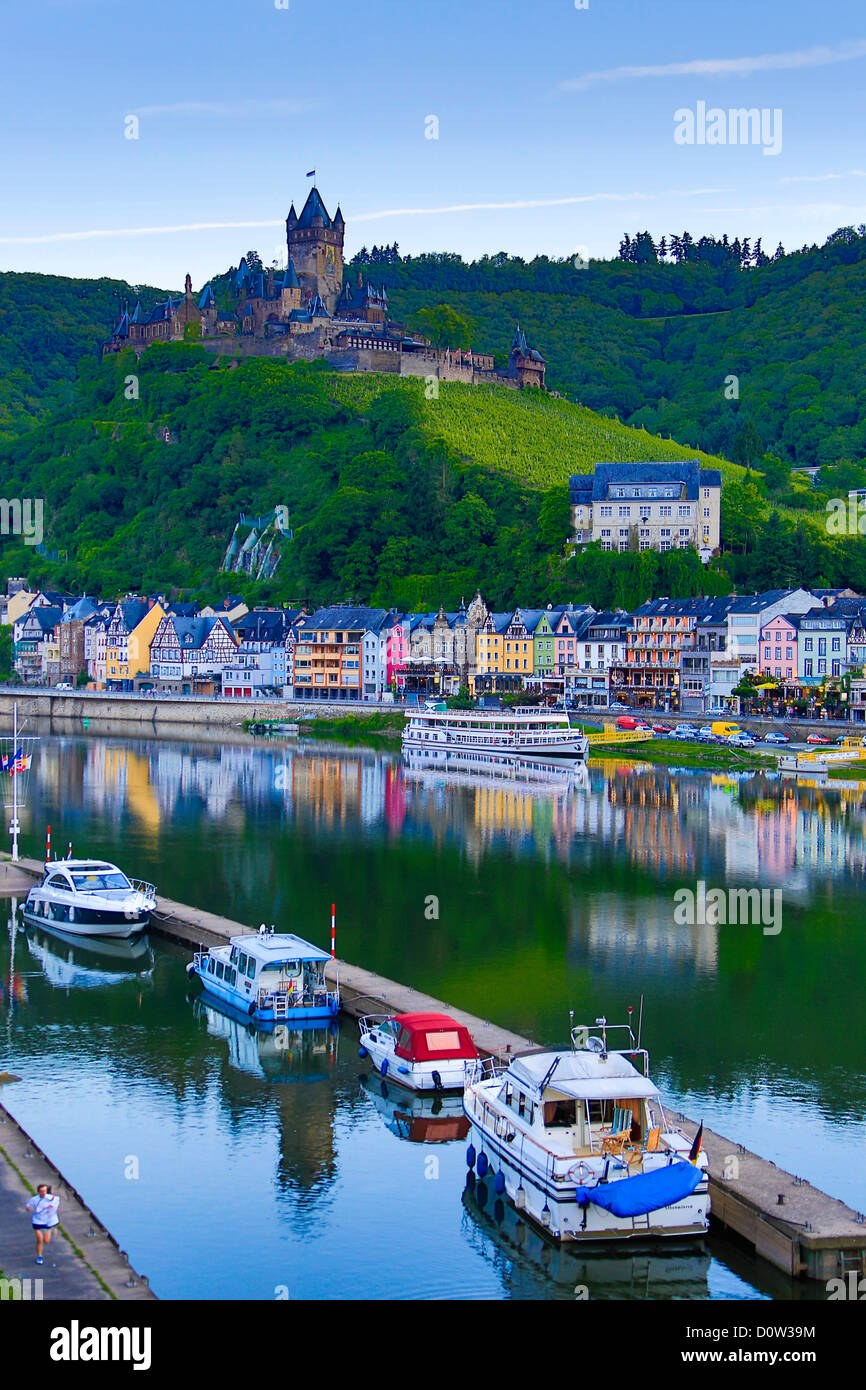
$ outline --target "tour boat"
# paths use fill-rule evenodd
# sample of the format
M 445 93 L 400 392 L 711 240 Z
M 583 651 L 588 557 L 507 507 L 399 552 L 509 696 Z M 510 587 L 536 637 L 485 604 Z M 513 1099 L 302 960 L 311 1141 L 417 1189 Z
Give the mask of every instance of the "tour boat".
M 709 1206 L 707 1159 L 700 1149 L 700 1134 L 692 1144 L 668 1122 L 657 1088 L 648 1075 L 648 1054 L 636 1044 L 630 1025 L 614 1025 L 627 1031 L 631 1045 L 623 1050 L 608 1049 L 607 1036 L 611 1026 L 602 1018 L 595 1025 L 573 1028 L 570 1051 L 533 1050 L 514 1056 L 505 1070 L 490 1062 L 478 1062 L 468 1074 L 463 1106 L 472 1128 L 466 1163 L 477 1178 L 560 1241 L 700 1236 L 707 1230 Z M 642 1075 L 632 1062 L 642 1060 Z
M 329 990 L 324 973 L 329 954 L 295 934 L 280 934 L 262 927 L 259 931 L 232 937 L 228 943 L 196 952 L 186 972 L 198 978 L 205 989 L 217 999 L 242 1010 L 254 1021 L 273 1022 L 332 1018 L 338 1013 L 340 1005 L 339 987 Z
M 152 884 L 128 878 L 116 865 L 100 860 L 70 859 L 46 862 L 40 886 L 31 889 L 22 907 L 22 915 L 26 921 L 35 925 L 60 927 L 69 934 L 84 937 L 130 937 L 146 928 L 156 905 L 156 890 Z
M 477 1060 L 478 1054 L 467 1028 L 448 1015 L 439 1013 L 406 1013 L 394 1016 L 364 1016 L 359 1019 L 361 1058 L 369 1056 L 382 1077 L 417 1091 L 438 1091 L 464 1089 L 466 1064 Z
M 512 710 L 483 709 L 470 711 L 417 709 L 408 713 L 402 736 L 403 752 L 424 748 L 434 748 L 462 754 L 476 751 L 497 752 L 525 759 L 586 759 L 588 751 L 588 739 L 570 723 L 569 711 L 526 707 L 518 707 Z

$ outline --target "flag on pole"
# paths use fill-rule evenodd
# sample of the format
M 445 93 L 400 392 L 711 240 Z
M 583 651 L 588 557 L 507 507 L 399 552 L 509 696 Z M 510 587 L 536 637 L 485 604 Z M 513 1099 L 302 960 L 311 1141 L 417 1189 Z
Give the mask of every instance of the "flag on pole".
M 310 178 L 315 176 L 316 172 L 314 168 L 313 170 L 307 172 L 306 177 Z
M 689 1160 L 692 1164 L 696 1164 L 701 1148 L 702 1143 L 703 1125 L 703 1121 L 701 1121 L 692 1144 L 689 1154 Z

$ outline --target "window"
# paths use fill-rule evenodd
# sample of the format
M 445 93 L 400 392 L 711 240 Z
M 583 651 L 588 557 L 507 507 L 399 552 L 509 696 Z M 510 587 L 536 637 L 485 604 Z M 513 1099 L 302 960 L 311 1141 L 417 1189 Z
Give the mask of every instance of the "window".
M 600 506 L 600 517 L 612 517 L 613 513 L 613 509 L 612 506 Z
M 813 677 L 813 660 L 804 660 L 804 677 Z
M 786 647 L 785 652 L 785 658 L 788 663 L 792 660 L 792 647 Z
M 826 650 L 827 642 L 826 638 L 822 637 L 818 639 L 818 656 L 826 656 Z
M 804 639 L 804 651 L 809 652 L 813 652 L 813 639 L 810 637 Z
M 628 518 L 630 515 L 630 507 L 626 505 L 627 506 L 619 506 L 618 510 L 618 514 L 620 518 Z
M 691 509 L 690 505 L 679 505 L 677 509 L 677 514 L 679 518 L 690 518 L 691 514 Z
M 827 664 L 826 660 L 818 660 L 818 674 L 821 675 L 826 674 L 827 668 Z
M 643 520 L 649 519 L 651 515 L 651 510 L 650 506 L 646 504 L 642 504 L 639 511 L 640 519 Z
M 840 638 L 833 638 L 831 648 L 832 652 L 840 652 Z
M 710 518 L 710 509 L 706 507 L 702 509 L 704 518 Z
M 671 533 L 671 528 L 664 528 L 664 527 L 660 529 L 660 536 L 663 538 L 670 537 Z
M 672 515 L 672 507 L 663 505 L 659 509 L 660 516 L 663 518 L 670 518 Z
M 764 657 L 765 661 L 770 661 L 770 648 L 765 646 L 764 651 Z

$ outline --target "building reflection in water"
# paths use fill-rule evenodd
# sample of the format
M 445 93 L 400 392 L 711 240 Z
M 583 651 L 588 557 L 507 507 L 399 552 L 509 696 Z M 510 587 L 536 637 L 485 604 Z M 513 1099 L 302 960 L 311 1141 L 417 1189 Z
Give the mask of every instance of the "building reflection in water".
M 588 848 L 602 843 L 657 880 L 728 882 L 784 887 L 787 894 L 806 900 L 813 875 L 862 877 L 866 868 L 866 841 L 863 830 L 864 788 L 849 785 L 807 786 L 766 774 L 711 774 L 611 761 L 574 769 L 536 764 L 518 765 L 493 758 L 412 757 L 406 764 L 397 754 L 316 743 L 201 743 L 64 737 L 43 739 L 31 777 L 30 833 L 52 809 L 100 816 L 109 822 L 131 821 L 146 843 L 167 830 L 210 822 L 242 835 L 269 817 L 337 839 L 353 835 L 422 838 L 439 847 L 452 842 L 475 863 L 492 851 L 569 863 L 584 858 Z M 66 844 L 62 827 L 56 842 Z

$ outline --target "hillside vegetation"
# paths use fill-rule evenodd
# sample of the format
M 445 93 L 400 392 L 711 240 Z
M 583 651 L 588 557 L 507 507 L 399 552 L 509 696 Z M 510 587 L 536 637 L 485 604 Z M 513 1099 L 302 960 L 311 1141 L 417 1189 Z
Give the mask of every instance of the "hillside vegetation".
M 423 384 L 387 377 L 347 378 L 324 367 L 251 358 L 234 368 L 196 346 L 156 344 L 137 362 L 131 351 L 98 362 L 83 358 L 73 399 L 1 449 L 4 496 L 45 498 L 45 554 L 8 535 L 0 548 L 1 575 L 26 574 L 32 581 L 108 595 L 132 589 L 194 591 L 203 597 L 242 591 L 250 600 L 324 602 L 350 599 L 411 609 L 456 605 L 478 587 L 497 608 L 541 605 L 556 599 L 631 606 L 650 596 L 729 592 L 732 584 L 847 583 L 866 589 L 866 541 L 825 535 L 822 497 L 809 496 L 810 512 L 778 513 L 765 477 L 714 459 L 725 471 L 725 527 L 733 549 L 704 569 L 694 552 L 607 554 L 593 549 L 567 560 L 564 545 L 570 530 L 567 474 L 601 457 L 670 457 L 674 445 L 539 393 L 444 385 L 437 403 L 425 401 Z M 274 580 L 257 585 L 243 576 L 219 574 L 219 566 L 238 513 L 260 514 L 277 505 L 287 506 L 294 531 Z M 131 373 L 138 378 L 139 398 L 128 400 L 124 382 Z

